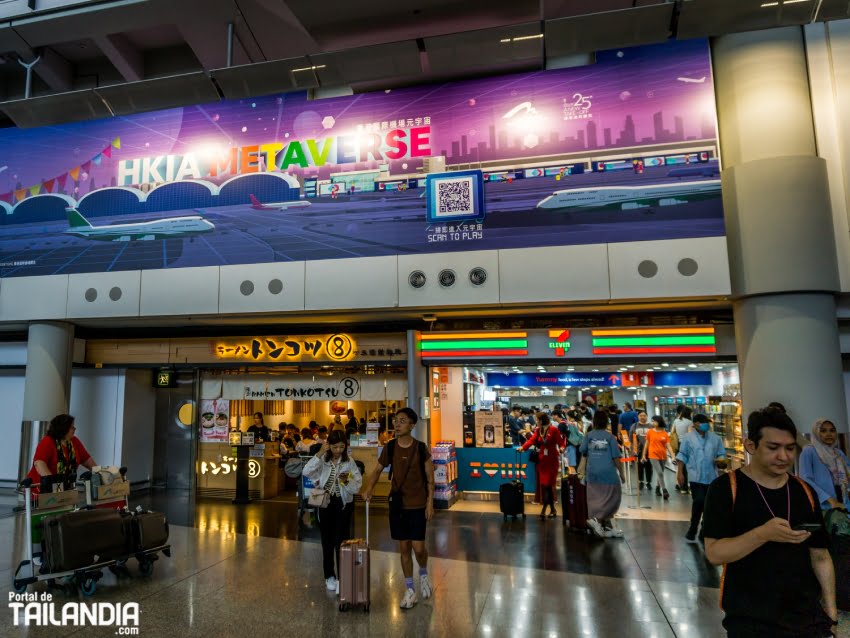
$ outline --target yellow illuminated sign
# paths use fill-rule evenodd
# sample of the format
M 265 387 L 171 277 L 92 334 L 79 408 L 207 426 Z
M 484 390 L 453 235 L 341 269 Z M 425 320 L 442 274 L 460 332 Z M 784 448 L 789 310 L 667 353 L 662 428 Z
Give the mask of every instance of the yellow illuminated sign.
M 347 334 L 336 333 L 328 335 L 270 337 L 257 337 L 218 341 L 213 344 L 213 351 L 217 359 L 240 359 L 254 361 L 333 361 L 348 361 L 357 355 L 357 345 L 353 337 Z
M 220 474 L 225 475 L 236 472 L 237 464 L 237 459 L 233 457 L 223 456 L 221 463 L 216 463 L 212 461 L 202 461 L 200 469 L 202 475 L 209 473 L 216 475 Z M 248 466 L 248 470 L 249 478 L 256 478 L 260 476 L 262 471 L 262 465 L 257 459 L 249 459 Z

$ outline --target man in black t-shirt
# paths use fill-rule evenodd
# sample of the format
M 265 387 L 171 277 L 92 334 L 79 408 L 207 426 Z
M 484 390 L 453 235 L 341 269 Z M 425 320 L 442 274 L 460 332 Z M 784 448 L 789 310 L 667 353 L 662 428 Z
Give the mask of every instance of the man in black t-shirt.
M 837 618 L 834 569 L 828 550 L 828 541 L 819 506 L 811 487 L 799 478 L 788 474 L 796 455 L 796 427 L 788 416 L 771 407 L 749 414 L 745 446 L 752 459 L 750 465 L 715 480 L 708 489 L 703 524 L 706 557 L 715 565 L 725 564 L 721 592 L 721 605 L 725 612 L 723 624 L 730 638 L 825 638 L 830 635 Z
M 400 604 L 401 609 L 411 609 L 419 600 L 414 587 L 413 566 L 413 553 L 419 566 L 420 593 L 423 599 L 431 598 L 432 587 L 427 568 L 428 554 L 425 543 L 427 522 L 433 518 L 434 470 L 430 451 L 425 443 L 414 439 L 411 432 L 418 420 L 417 414 L 411 408 L 405 407 L 398 410 L 393 419 L 396 438 L 388 442 L 382 449 L 374 470 L 364 481 L 363 487 L 365 501 L 371 501 L 374 488 L 384 468 L 390 466 L 391 487 L 389 509 L 389 522 L 391 538 L 399 542 L 402 570 L 405 580 L 405 593 Z

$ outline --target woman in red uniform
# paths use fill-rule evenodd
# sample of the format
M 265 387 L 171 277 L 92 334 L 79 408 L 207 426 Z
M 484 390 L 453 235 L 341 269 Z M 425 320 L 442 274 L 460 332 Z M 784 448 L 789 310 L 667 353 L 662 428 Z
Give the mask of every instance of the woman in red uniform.
M 524 451 L 533 445 L 538 449 L 539 459 L 536 470 L 541 489 L 543 509 L 540 514 L 541 520 L 545 519 L 547 506 L 552 509 L 548 517 L 553 518 L 557 515 L 555 507 L 555 490 L 560 471 L 560 455 L 564 446 L 564 440 L 557 427 L 552 425 L 548 414 L 541 412 L 536 415 L 538 426 L 531 438 L 520 448 Z
M 53 418 L 49 424 L 46 436 L 39 442 L 34 455 L 33 466 L 27 476 L 33 480 L 32 488 L 34 492 L 38 492 L 42 476 L 58 475 L 66 475 L 76 478 L 77 468 L 81 465 L 88 469 L 92 469 L 97 464 L 79 439 L 74 435 L 76 430 L 74 417 L 67 414 L 60 414 Z

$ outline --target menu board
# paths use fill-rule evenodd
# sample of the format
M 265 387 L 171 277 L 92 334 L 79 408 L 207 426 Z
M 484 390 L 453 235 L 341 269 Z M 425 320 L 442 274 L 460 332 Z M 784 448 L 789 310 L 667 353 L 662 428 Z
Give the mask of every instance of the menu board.
M 503 415 L 501 411 L 492 412 L 490 411 L 476 411 L 475 416 L 476 446 L 488 448 L 504 448 L 504 441 Z

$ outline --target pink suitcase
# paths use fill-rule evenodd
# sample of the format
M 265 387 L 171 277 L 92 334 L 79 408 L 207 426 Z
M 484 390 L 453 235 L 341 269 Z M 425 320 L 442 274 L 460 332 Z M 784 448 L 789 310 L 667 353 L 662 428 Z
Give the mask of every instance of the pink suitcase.
M 363 605 L 364 611 L 368 613 L 370 609 L 370 552 L 368 540 L 369 532 L 369 503 L 366 502 L 366 539 L 354 539 L 343 542 L 340 549 L 339 562 L 339 611 L 347 611 L 354 605 Z

